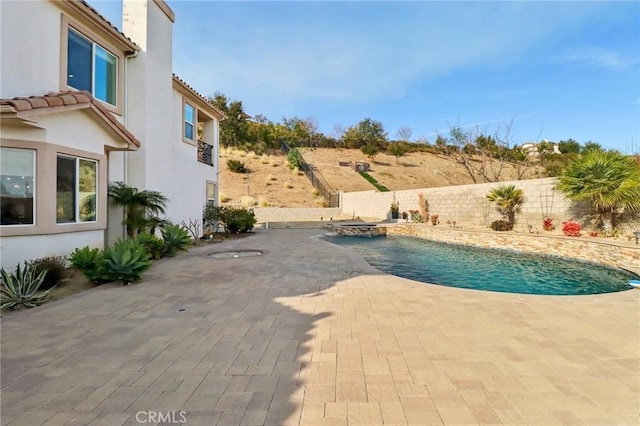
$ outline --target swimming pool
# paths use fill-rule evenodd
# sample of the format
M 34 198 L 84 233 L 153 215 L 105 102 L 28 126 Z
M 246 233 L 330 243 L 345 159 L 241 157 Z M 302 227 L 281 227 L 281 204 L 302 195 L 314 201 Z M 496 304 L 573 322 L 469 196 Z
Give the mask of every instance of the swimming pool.
M 638 279 L 635 274 L 619 269 L 606 267 L 587 262 L 551 256 L 505 250 L 491 249 L 444 243 L 411 237 L 390 236 L 386 237 L 366 238 L 332 236 L 327 238 L 330 242 L 351 248 L 361 255 L 371 265 L 384 272 L 422 282 L 464 288 L 502 292 L 549 295 L 583 295 L 623 291 L 632 288 L 627 282 L 631 279 Z

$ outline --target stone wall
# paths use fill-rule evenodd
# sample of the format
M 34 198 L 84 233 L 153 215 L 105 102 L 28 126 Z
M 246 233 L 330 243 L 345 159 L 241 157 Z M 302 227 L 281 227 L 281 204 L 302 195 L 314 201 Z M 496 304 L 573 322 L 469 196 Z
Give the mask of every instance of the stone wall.
M 459 224 L 477 228 L 489 226 L 492 221 L 501 218 L 494 205 L 486 199 L 486 193 L 499 186 L 512 184 L 524 191 L 525 201 L 521 213 L 516 215 L 516 229 L 526 230 L 528 225 L 532 225 L 534 230 L 541 230 L 543 216 L 550 216 L 554 218 L 554 223 L 559 227 L 563 221 L 572 218 L 583 218 L 587 210 L 584 205 L 577 204 L 566 199 L 563 194 L 554 190 L 555 178 L 550 178 L 539 179 L 430 188 L 386 192 L 368 191 L 341 193 L 340 204 L 343 215 L 383 220 L 387 219 L 390 209 L 390 205 L 394 200 L 399 202 L 400 211 L 418 210 L 418 194 L 423 193 L 429 204 L 429 214 L 437 214 L 441 224 L 455 221 Z
M 581 238 L 552 235 L 474 230 L 455 229 L 441 225 L 435 226 L 424 224 L 399 224 L 387 227 L 387 235 L 397 235 L 412 236 L 436 241 L 491 248 L 505 248 L 523 251 L 574 258 L 630 270 L 640 275 L 640 247 L 632 241 L 597 238 L 579 237 Z
M 304 222 L 327 221 L 333 219 L 337 219 L 340 215 L 340 209 L 336 207 L 337 208 L 274 208 L 276 207 L 268 208 L 254 207 L 254 212 L 259 223 L 274 222 Z

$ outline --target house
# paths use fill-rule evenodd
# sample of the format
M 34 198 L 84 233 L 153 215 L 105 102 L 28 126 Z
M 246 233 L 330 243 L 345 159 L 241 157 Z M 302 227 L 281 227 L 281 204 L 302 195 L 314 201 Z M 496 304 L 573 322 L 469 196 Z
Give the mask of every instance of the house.
M 137 188 L 159 191 L 169 199 L 165 216 L 176 224 L 202 218 L 202 207 L 217 200 L 219 122 L 225 115 L 172 72 L 172 44 L 174 13 L 163 0 L 123 0 L 123 28 L 121 33 L 85 1 L 44 0 L 35 2 L 0 2 L 1 33 L 0 88 L 0 217 L 0 261 L 3 268 L 11 268 L 23 261 L 51 255 L 65 255 L 82 246 L 102 247 L 124 236 L 123 211 L 108 206 L 107 189 L 109 182 L 122 181 Z
M 522 149 L 527 155 L 529 157 L 539 158 L 541 154 L 539 150 L 540 144 L 531 142 L 527 142 L 519 146 L 521 150 Z M 561 154 L 558 144 L 549 141 L 545 139 L 541 142 L 547 144 L 551 144 L 549 147 L 553 150 L 549 153 L 556 154 Z

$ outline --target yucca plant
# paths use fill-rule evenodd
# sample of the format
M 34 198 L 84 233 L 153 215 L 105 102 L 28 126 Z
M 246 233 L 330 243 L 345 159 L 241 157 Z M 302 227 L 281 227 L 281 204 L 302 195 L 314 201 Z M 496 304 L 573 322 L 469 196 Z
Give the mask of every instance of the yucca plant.
M 156 260 L 161 258 L 165 254 L 166 246 L 163 240 L 152 234 L 148 232 L 143 232 L 136 237 L 136 239 L 147 251 L 152 259 Z
M 47 290 L 41 291 L 40 288 L 45 278 L 46 270 L 36 274 L 36 269 L 25 262 L 24 267 L 17 266 L 16 270 L 12 273 L 7 272 L 4 268 L 0 270 L 1 281 L 0 288 L 0 310 L 11 309 L 19 309 L 22 307 L 31 308 L 43 304 L 48 298 L 50 293 L 55 287 L 55 286 Z
M 148 270 L 151 264 L 147 250 L 135 239 L 129 239 L 127 240 L 118 240 L 111 246 L 104 250 L 102 257 L 102 266 L 105 276 L 111 280 L 116 281 L 121 281 L 124 285 L 141 280 L 144 272 Z
M 162 230 L 162 236 L 166 246 L 166 254 L 169 256 L 173 256 L 180 250 L 185 250 L 191 243 L 191 239 L 187 230 L 183 226 L 172 224 L 168 224 Z
M 77 249 L 69 256 L 69 260 L 72 266 L 81 271 L 83 274 L 90 282 L 101 283 L 109 281 L 108 277 L 105 276 L 103 265 L 103 260 L 101 252 L 98 248 L 91 248 L 87 246 L 81 249 Z

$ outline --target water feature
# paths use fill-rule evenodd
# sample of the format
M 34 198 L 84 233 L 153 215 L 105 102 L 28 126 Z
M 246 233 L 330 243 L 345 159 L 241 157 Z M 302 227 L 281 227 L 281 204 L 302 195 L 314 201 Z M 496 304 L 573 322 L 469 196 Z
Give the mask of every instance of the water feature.
M 629 280 L 638 278 L 635 274 L 620 269 L 601 266 L 593 263 L 551 256 L 505 250 L 489 249 L 437 242 L 411 237 L 356 238 L 335 236 L 326 238 L 331 242 L 349 247 L 357 252 L 373 266 L 387 273 L 423 282 L 463 288 L 515 293 L 554 295 L 582 295 L 615 292 L 630 289 Z

